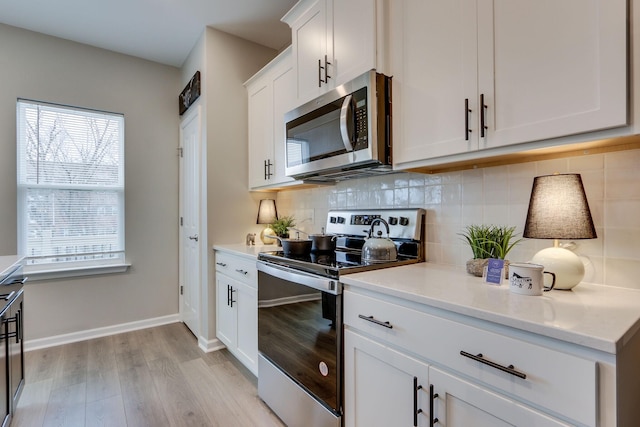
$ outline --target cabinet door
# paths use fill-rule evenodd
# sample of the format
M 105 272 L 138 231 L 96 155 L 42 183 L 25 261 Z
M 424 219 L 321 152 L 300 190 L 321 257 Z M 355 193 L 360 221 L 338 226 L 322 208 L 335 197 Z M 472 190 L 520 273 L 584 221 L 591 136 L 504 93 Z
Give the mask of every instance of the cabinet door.
M 295 107 L 295 76 L 292 64 L 290 55 L 275 72 L 273 80 L 273 165 L 272 169 L 274 172 L 273 183 L 278 184 L 295 181 L 285 175 L 285 163 L 286 155 L 285 151 L 286 143 L 286 129 L 284 119 L 284 115 L 289 111 Z
M 428 380 L 428 365 L 378 343 L 350 330 L 345 330 L 344 351 L 344 373 L 345 403 L 344 418 L 346 427 L 362 427 L 415 426 L 414 414 L 417 418 L 417 426 L 428 426 L 428 399 L 429 395 Z M 417 408 L 422 410 L 421 414 L 414 412 L 414 399 L 417 395 Z M 414 378 L 418 378 L 416 383 L 424 388 L 417 389 L 414 384 Z
M 12 338 L 7 338 L 9 325 L 6 319 L 10 316 L 8 312 L 0 318 L 0 425 L 5 425 L 4 423 L 9 419 L 10 409 L 10 402 L 13 401 L 9 391 L 10 387 L 8 386 L 10 377 L 9 372 L 9 366 L 7 362 L 8 356 L 8 341 Z
M 376 67 L 376 0 L 327 0 L 333 2 L 332 27 L 333 59 L 332 63 L 334 84 L 338 86 Z
M 232 350 L 236 349 L 237 343 L 236 339 L 237 331 L 236 308 L 231 304 L 231 300 L 237 300 L 237 295 L 232 291 L 235 281 L 223 274 L 216 273 L 216 295 L 217 299 L 216 306 L 216 335 L 224 344 Z
M 480 143 L 480 148 L 484 148 L 552 138 L 625 125 L 627 121 L 627 41 L 626 0 L 548 0 L 526 1 L 500 0 L 478 0 L 479 93 L 484 93 L 487 105 L 488 138 Z
M 292 25 L 292 40 L 294 64 L 297 78 L 296 94 L 299 103 L 303 103 L 317 96 L 326 91 L 326 83 L 321 82 L 325 76 L 325 72 L 319 68 L 318 60 L 324 65 L 325 54 L 331 62 L 331 52 L 328 52 L 327 35 L 327 4 L 332 2 L 329 0 L 318 0 Z M 327 71 L 330 76 L 333 71 L 330 66 Z
M 434 386 L 434 393 L 438 395 L 434 400 L 434 412 L 433 417 L 438 419 L 438 425 L 443 425 L 449 427 L 491 427 L 524 426 L 548 427 L 571 426 L 560 421 L 527 407 L 522 404 L 492 392 L 472 383 L 444 372 L 432 366 L 429 369 L 429 380 Z
M 23 294 L 20 294 L 11 304 L 9 311 L 10 318 L 14 320 L 8 324 L 9 334 L 8 339 L 9 355 L 10 359 L 9 363 L 10 369 L 9 373 L 10 379 L 10 387 L 9 391 L 10 401 L 10 411 L 15 412 L 24 383 L 24 352 L 23 345 L 24 311 L 24 301 Z
M 474 122 L 477 112 L 477 91 L 476 0 L 395 0 L 390 2 L 391 70 L 393 75 L 394 131 L 394 164 L 460 153 L 477 149 L 478 129 Z M 470 131 L 467 140 L 465 117 Z M 465 111 L 465 98 L 468 102 L 469 112 Z
M 239 358 L 253 373 L 257 375 L 258 354 L 257 341 L 257 290 L 247 285 L 240 282 L 235 282 L 234 287 L 234 306 L 237 316 L 237 353 Z
M 273 162 L 272 147 L 273 129 L 272 108 L 272 86 L 270 80 L 270 76 L 267 75 L 259 80 L 252 83 L 248 88 L 248 156 L 249 162 L 248 169 L 249 179 L 249 187 L 251 188 L 263 186 L 269 184 L 268 168 L 264 162 Z

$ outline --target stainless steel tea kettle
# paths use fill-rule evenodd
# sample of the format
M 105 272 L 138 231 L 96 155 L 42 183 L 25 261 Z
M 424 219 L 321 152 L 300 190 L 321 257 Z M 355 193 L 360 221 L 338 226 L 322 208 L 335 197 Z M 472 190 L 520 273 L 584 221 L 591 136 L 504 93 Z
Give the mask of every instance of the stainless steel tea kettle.
M 396 246 L 393 241 L 389 238 L 390 231 L 388 223 L 383 218 L 376 218 L 371 223 L 367 238 L 362 248 L 361 260 L 363 263 L 370 264 L 393 261 L 397 261 L 397 251 Z M 387 235 L 385 239 L 382 236 L 382 232 L 378 231 L 377 236 L 374 236 L 374 228 L 378 223 L 382 223 L 385 226 Z

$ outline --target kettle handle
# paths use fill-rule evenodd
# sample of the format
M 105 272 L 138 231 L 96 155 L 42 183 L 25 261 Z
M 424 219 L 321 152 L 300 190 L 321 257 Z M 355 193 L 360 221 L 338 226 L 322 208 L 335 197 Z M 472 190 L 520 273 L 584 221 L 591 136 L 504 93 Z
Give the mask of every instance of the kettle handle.
M 386 220 L 385 220 L 381 218 L 375 218 L 371 223 L 368 236 L 370 238 L 372 237 L 374 228 L 377 223 L 382 223 L 385 227 L 388 239 L 390 236 L 390 230 L 389 225 Z

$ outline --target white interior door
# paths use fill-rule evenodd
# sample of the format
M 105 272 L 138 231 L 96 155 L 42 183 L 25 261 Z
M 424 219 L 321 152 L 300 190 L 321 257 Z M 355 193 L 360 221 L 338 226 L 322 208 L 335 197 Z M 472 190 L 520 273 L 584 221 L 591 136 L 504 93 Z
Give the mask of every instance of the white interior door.
M 201 268 L 200 247 L 202 239 L 200 237 L 200 162 L 201 138 L 201 117 L 200 106 L 196 106 L 183 120 L 180 127 L 180 233 L 180 315 L 182 320 L 197 338 L 199 336 L 200 314 L 200 296 Z

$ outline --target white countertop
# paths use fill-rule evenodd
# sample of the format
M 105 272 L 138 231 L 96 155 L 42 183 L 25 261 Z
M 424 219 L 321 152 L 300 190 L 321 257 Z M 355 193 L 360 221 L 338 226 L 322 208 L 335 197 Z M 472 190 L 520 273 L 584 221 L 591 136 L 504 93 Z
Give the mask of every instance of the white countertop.
M 23 260 L 25 256 L 15 255 L 8 255 L 6 256 L 0 256 L 0 280 L 4 278 L 12 269 L 12 267 Z
M 469 275 L 460 267 L 452 267 L 426 263 L 351 274 L 341 276 L 341 282 L 348 286 L 359 287 L 500 324 L 614 354 L 618 352 L 640 327 L 640 291 L 582 283 L 570 291 L 553 290 L 541 296 L 526 296 L 510 292 L 506 280 L 500 286 L 485 283 L 483 279 Z
M 256 245 L 248 246 L 244 244 L 224 244 L 222 245 L 214 245 L 212 249 L 234 254 L 236 255 L 247 256 L 257 258 L 258 253 L 263 252 L 279 250 L 279 247 L 275 245 Z

